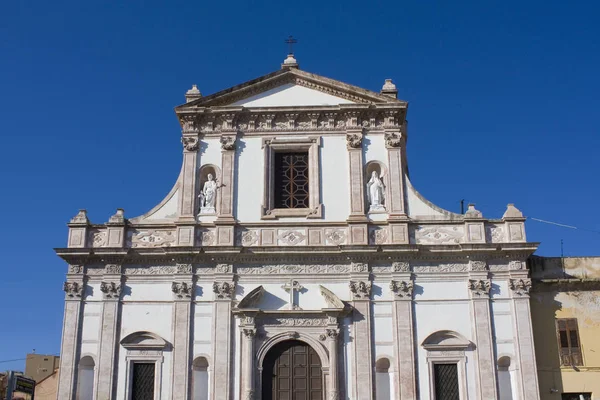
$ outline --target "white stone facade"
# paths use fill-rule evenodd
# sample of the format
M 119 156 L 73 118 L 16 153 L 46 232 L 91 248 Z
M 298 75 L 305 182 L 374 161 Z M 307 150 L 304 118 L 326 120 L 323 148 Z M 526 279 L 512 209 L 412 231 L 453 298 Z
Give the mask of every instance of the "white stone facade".
M 472 205 L 464 215 L 447 212 L 425 200 L 409 182 L 406 163 L 407 103 L 396 99 L 395 85 L 388 81 L 379 94 L 299 70 L 295 63 L 285 63 L 281 70 L 204 98 L 194 86 L 176 112 L 182 126 L 183 164 L 180 176 L 168 197 L 145 215 L 127 220 L 121 209 L 104 224 L 91 224 L 84 210 L 71 220 L 67 247 L 56 251 L 68 264 L 58 399 L 75 399 L 79 386 L 81 400 L 132 399 L 134 363 L 154 364 L 154 399 L 271 399 L 271 393 L 263 393 L 265 359 L 278 343 L 295 340 L 309 345 L 319 357 L 322 400 L 435 399 L 435 365 L 456 364 L 460 400 L 539 400 L 529 305 L 526 259 L 538 246 L 526 241 L 523 215 L 510 204 L 501 219 L 486 219 Z M 283 151 L 305 151 L 308 156 L 308 207 L 292 209 L 274 207 L 274 154 Z M 210 172 L 218 184 L 214 210 L 200 210 L 199 196 Z M 375 170 L 384 187 L 378 207 L 368 207 L 367 183 Z M 94 365 L 94 382 L 79 383 L 81 359 Z M 509 375 L 499 378 L 499 357 L 510 358 Z

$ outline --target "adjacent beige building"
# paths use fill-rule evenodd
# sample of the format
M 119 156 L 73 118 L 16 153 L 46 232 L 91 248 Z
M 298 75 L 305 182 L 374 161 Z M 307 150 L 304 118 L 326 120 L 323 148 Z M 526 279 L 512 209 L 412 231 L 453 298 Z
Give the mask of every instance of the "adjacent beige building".
M 529 262 L 533 281 L 533 290 L 531 297 L 532 320 L 540 387 L 541 400 L 600 400 L 600 257 L 572 257 L 560 258 L 532 257 Z

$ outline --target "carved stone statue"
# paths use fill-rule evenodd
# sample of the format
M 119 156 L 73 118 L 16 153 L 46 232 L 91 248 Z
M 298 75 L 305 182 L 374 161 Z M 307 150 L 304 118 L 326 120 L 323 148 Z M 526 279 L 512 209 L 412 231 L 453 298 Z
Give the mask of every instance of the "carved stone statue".
M 367 184 L 368 199 L 370 204 L 369 212 L 378 211 L 385 211 L 384 202 L 384 186 L 382 181 L 377 171 L 372 171 L 371 178 Z
M 213 175 L 209 173 L 207 177 L 208 179 L 204 184 L 202 192 L 199 196 L 201 205 L 200 212 L 202 214 L 215 214 L 216 212 L 215 206 L 216 196 L 216 192 L 218 188 L 217 182 L 214 179 Z

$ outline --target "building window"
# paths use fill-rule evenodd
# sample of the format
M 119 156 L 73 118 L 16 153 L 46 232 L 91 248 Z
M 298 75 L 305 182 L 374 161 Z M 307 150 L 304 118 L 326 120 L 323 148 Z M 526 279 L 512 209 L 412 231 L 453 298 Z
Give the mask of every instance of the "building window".
M 557 319 L 556 323 L 558 342 L 560 348 L 561 364 L 563 366 L 579 366 L 583 365 L 582 356 L 576 318 L 567 318 L 565 319 Z
M 561 397 L 561 400 L 591 400 L 591 393 L 563 393 Z
M 309 208 L 309 171 L 308 152 L 276 152 L 274 159 L 274 191 L 275 193 L 274 204 L 276 208 Z
M 435 400 L 460 400 L 458 377 L 458 371 L 457 364 L 453 363 L 448 364 L 435 363 L 434 368 Z
M 131 400 L 154 400 L 155 378 L 155 363 L 133 363 L 132 386 L 132 393 Z
M 261 219 L 276 219 L 282 217 L 292 217 L 323 218 L 320 189 L 320 165 L 319 154 L 321 141 L 319 136 L 308 136 L 310 137 L 263 138 L 265 174 L 265 181 Z

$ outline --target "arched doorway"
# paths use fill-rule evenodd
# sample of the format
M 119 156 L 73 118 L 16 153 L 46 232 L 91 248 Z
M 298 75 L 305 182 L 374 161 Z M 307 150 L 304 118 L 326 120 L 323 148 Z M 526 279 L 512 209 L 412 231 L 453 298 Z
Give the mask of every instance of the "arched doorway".
M 319 356 L 313 348 L 304 342 L 296 340 L 289 340 L 278 343 L 269 350 L 265 357 L 262 373 L 262 400 L 304 399 L 310 400 L 323 398 L 323 387 L 321 363 Z

